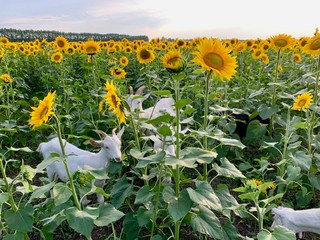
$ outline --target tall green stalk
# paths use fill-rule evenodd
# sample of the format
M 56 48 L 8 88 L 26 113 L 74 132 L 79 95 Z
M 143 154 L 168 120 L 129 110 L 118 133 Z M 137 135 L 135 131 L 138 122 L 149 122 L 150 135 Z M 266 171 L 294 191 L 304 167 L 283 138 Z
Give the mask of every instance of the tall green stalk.
M 278 75 L 278 68 L 280 59 L 280 55 L 281 49 L 279 49 L 277 53 L 277 56 L 275 70 L 275 75 L 272 87 L 272 108 L 275 105 L 276 101 L 276 86 Z M 274 116 L 273 114 L 270 118 L 270 124 L 269 135 L 272 137 L 274 129 Z
M 208 138 L 206 134 L 206 132 L 208 128 L 208 121 L 209 103 L 209 98 L 210 80 L 212 75 L 212 71 L 208 71 L 205 85 L 204 104 L 204 116 L 203 129 L 205 133 L 205 134 L 203 138 L 203 146 L 204 150 L 207 150 L 208 148 Z M 204 163 L 203 166 L 203 178 L 206 182 L 207 181 L 208 173 L 208 167 L 206 163 Z
M 57 134 L 62 153 L 63 161 L 67 174 L 69 181 L 74 201 L 78 210 L 81 210 L 81 205 L 77 195 L 75 187 L 73 181 L 72 176 L 69 169 L 68 165 L 67 158 L 65 151 L 64 145 L 62 141 L 61 127 L 60 124 L 58 117 L 54 114 L 53 113 L 53 118 L 55 121 L 57 129 Z
M 176 125 L 175 136 L 176 134 L 175 150 L 176 158 L 180 160 L 180 109 L 177 105 L 175 108 L 176 114 Z M 180 171 L 178 163 L 176 166 L 175 173 L 175 189 L 176 197 L 178 198 L 180 194 Z M 180 80 L 181 79 L 178 78 L 174 79 L 175 96 L 175 100 L 177 103 L 180 99 Z M 175 224 L 175 235 L 174 240 L 179 240 L 180 227 L 180 223 L 178 220 Z

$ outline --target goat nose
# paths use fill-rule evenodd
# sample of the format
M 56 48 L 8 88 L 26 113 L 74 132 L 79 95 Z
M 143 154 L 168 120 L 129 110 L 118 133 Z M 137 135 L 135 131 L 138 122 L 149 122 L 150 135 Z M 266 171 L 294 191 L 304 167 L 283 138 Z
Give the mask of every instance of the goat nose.
M 122 160 L 121 157 L 116 157 L 115 160 L 116 162 L 120 162 Z

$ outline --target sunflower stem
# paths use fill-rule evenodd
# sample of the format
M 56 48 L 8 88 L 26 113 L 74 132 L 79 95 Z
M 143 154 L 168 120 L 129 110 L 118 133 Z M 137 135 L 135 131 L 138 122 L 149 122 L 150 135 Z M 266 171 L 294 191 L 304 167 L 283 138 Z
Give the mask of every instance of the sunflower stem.
M 208 122 L 208 115 L 209 97 L 210 79 L 212 75 L 212 71 L 207 72 L 207 76 L 205 86 L 204 106 L 204 118 L 203 127 L 205 134 L 203 140 L 203 146 L 204 150 L 207 150 L 208 148 L 208 138 L 206 134 L 207 134 Z M 204 163 L 203 166 L 203 178 L 206 182 L 207 181 L 208 173 L 208 167 L 206 163 Z
M 77 209 L 81 211 L 81 205 L 77 196 L 76 190 L 73 181 L 72 176 L 70 172 L 65 151 L 64 145 L 62 139 L 61 129 L 60 122 L 58 118 L 55 114 L 52 114 L 53 118 L 55 121 L 57 129 L 57 133 L 62 153 L 63 161 L 67 174 L 69 181 L 73 197 L 74 201 L 76 205 Z
M 277 56 L 275 70 L 275 75 L 272 87 L 272 108 L 275 105 L 276 101 L 276 86 L 278 75 L 278 68 L 279 64 L 280 56 L 281 49 L 279 49 L 277 53 Z M 274 113 L 270 118 L 270 123 L 269 136 L 272 137 L 274 129 Z

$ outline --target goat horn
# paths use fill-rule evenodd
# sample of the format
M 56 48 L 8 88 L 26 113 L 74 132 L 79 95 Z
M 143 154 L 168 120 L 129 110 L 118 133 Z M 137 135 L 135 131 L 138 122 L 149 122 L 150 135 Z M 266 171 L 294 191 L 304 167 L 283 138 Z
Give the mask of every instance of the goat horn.
M 104 138 L 108 136 L 109 135 L 104 132 L 105 131 L 94 129 L 96 130 L 92 130 L 99 134 L 101 134 Z
M 135 94 L 133 92 L 133 90 L 132 86 L 129 86 L 130 94 L 131 95 Z
M 137 92 L 136 90 L 136 95 L 142 95 L 142 93 L 145 88 L 145 86 L 140 86 L 142 87 L 138 88 Z

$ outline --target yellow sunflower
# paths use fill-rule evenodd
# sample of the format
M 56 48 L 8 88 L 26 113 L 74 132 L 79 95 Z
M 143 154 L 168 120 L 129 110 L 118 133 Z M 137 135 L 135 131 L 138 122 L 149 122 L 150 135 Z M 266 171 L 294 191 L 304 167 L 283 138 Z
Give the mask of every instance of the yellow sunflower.
M 276 36 L 274 36 L 270 38 L 271 44 L 272 47 L 277 50 L 282 49 L 280 50 L 287 49 L 291 48 L 295 41 L 295 39 L 290 35 L 284 34 L 280 34 Z
M 300 110 L 309 108 L 313 100 L 313 96 L 311 94 L 307 92 L 308 93 L 304 93 L 298 96 L 294 102 L 292 109 L 295 110 Z
M 13 81 L 9 74 L 2 74 L 1 76 L 0 74 L 0 80 L 1 78 L 4 82 L 8 83 L 12 83 Z
M 211 38 L 209 39 L 203 39 L 197 46 L 198 51 L 193 53 L 197 56 L 192 60 L 192 61 L 200 65 L 204 70 L 211 71 L 222 80 L 225 79 L 230 80 L 234 74 L 235 75 L 237 66 L 236 57 L 229 55 L 231 49 L 226 47 L 222 44 L 220 40 Z
M 313 56 L 317 56 L 320 55 L 320 36 L 318 33 L 317 35 L 309 39 L 306 44 L 303 48 L 303 52 L 309 54 Z
M 111 67 L 109 70 L 111 75 L 115 78 L 117 78 L 117 79 L 125 77 L 126 73 L 122 68 L 118 67 Z
M 108 92 L 103 96 L 107 104 L 109 104 L 109 110 L 112 110 L 115 115 L 116 115 L 118 119 L 120 124 L 126 122 L 126 119 L 121 102 L 121 98 L 118 96 L 116 87 L 115 86 L 111 80 L 110 84 L 108 80 L 105 85 L 105 90 Z
M 57 36 L 59 37 L 56 37 L 55 41 L 57 46 L 59 49 L 64 50 L 68 48 L 68 43 L 67 39 L 61 36 Z
M 127 66 L 129 62 L 127 57 L 123 56 L 122 56 L 119 61 L 120 63 L 123 67 Z
M 99 44 L 93 41 L 87 41 L 86 43 L 85 41 L 83 48 L 84 46 L 84 50 L 87 55 L 93 55 L 100 52 L 101 51 L 100 46 Z
M 235 52 L 238 53 L 242 52 L 246 50 L 247 46 L 245 42 L 241 42 L 237 44 L 234 48 Z
M 62 61 L 63 57 L 62 53 L 60 52 L 55 52 L 55 53 L 51 55 L 51 61 L 56 63 L 60 63 Z
M 266 64 L 270 63 L 269 62 L 269 58 L 267 54 L 263 53 L 261 55 L 261 61 Z
M 173 70 L 177 70 L 182 67 L 183 63 L 183 61 L 181 57 L 180 51 L 178 50 L 172 50 L 168 52 L 161 58 L 163 64 L 165 68 Z
M 29 121 L 28 120 L 30 127 L 31 125 L 33 129 L 37 127 L 42 125 L 42 124 L 47 122 L 50 116 L 52 116 L 54 113 L 53 108 L 53 104 L 55 97 L 55 92 L 56 94 L 55 90 L 52 94 L 50 91 L 44 99 L 39 101 L 39 106 L 37 107 L 31 107 L 33 111 L 30 114 L 31 117 Z
M 9 39 L 6 37 L 0 37 L 0 43 L 6 44 L 9 43 Z
M 295 53 L 292 57 L 293 61 L 298 63 L 301 62 L 301 55 L 299 53 Z
M 138 60 L 140 64 L 145 64 L 151 62 L 155 59 L 155 56 L 153 51 L 148 49 L 147 47 L 139 47 L 136 52 L 137 54 L 137 60 Z

